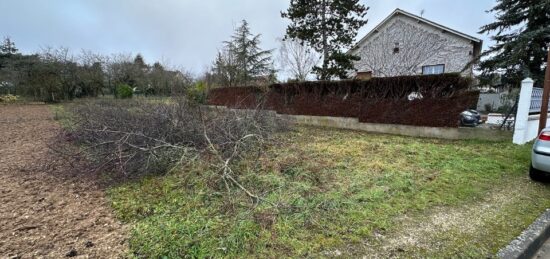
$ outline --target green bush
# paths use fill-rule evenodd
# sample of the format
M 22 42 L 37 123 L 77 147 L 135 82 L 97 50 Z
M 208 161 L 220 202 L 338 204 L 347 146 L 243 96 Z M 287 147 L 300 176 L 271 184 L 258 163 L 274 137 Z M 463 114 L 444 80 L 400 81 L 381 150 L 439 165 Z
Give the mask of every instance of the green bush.
M 132 98 L 133 94 L 133 90 L 129 85 L 125 84 L 120 84 L 122 85 L 117 86 L 116 91 L 116 97 L 121 99 L 125 99 Z
M 15 95 L 8 94 L 6 95 L 0 95 L 0 102 L 15 102 L 19 100 L 19 97 Z
M 199 104 L 206 104 L 206 92 L 207 86 L 206 88 L 206 83 L 202 81 L 199 81 L 192 86 L 188 88 L 186 92 L 188 99 L 193 101 Z

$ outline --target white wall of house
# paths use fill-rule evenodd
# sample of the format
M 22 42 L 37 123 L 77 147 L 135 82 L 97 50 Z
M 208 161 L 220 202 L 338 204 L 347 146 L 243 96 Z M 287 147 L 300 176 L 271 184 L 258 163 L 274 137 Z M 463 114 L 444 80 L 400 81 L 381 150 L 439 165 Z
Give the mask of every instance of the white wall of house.
M 475 56 L 474 43 L 470 40 L 413 18 L 402 14 L 396 14 L 369 37 L 353 49 L 350 53 L 361 57 L 361 61 L 355 62 L 356 69 L 361 72 L 371 71 L 375 77 L 381 77 L 405 75 L 417 75 L 422 74 L 422 66 L 445 64 L 445 73 L 461 72 Z M 472 76 L 472 70 L 470 66 L 463 74 L 467 76 Z
M 504 97 L 504 96 L 508 94 L 507 92 L 505 93 L 480 93 L 477 109 L 479 111 L 490 112 L 495 111 L 504 106 L 508 104 L 508 105 L 512 106 L 513 102 L 511 100 L 507 103 Z M 489 110 L 486 109 L 486 106 L 491 106 L 491 109 Z

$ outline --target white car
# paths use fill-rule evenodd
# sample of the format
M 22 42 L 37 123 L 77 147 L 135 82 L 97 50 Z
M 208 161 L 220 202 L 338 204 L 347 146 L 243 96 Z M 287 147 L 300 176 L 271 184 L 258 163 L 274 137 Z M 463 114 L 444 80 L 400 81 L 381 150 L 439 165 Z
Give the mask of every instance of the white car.
M 536 140 L 533 146 L 532 153 L 532 160 L 530 170 L 530 176 L 533 180 L 540 181 L 548 181 L 550 178 L 550 128 L 545 128 Z

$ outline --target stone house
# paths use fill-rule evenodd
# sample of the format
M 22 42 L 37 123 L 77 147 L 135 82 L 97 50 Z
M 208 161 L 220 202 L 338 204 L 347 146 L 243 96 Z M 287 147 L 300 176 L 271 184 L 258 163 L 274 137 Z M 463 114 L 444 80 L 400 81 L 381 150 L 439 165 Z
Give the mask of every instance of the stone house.
M 352 75 L 360 78 L 411 75 L 453 73 L 461 73 L 465 76 L 473 76 L 473 63 L 480 54 L 483 42 L 479 39 L 460 32 L 399 9 L 396 10 L 359 41 L 348 53 L 361 57 L 361 60 L 354 63 L 358 73 Z

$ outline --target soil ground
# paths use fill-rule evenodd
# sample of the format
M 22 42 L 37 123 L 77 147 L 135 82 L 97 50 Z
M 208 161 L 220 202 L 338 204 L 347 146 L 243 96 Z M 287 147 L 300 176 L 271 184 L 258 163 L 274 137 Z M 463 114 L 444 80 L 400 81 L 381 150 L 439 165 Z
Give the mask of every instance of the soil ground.
M 77 174 L 73 168 L 59 161 L 49 152 L 48 145 L 58 133 L 60 128 L 46 105 L 0 105 L 0 258 L 33 258 L 37 257 L 58 258 L 69 256 L 80 258 L 112 258 L 123 257 L 127 252 L 127 227 L 116 220 L 110 208 L 100 181 L 93 175 Z

